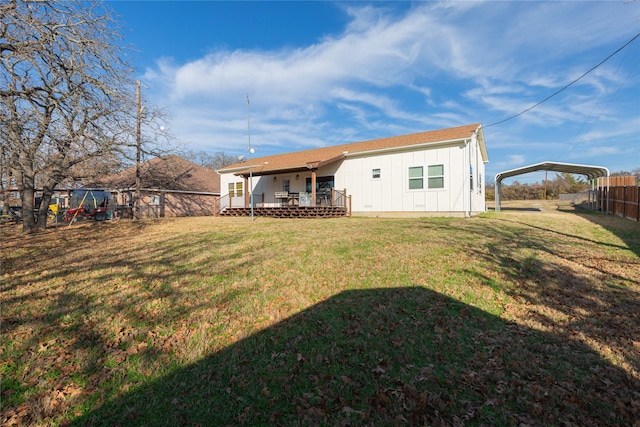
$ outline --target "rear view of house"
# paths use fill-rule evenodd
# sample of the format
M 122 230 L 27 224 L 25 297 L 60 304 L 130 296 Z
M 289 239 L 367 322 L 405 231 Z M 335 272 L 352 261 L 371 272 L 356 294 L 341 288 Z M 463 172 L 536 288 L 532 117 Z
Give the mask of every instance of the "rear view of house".
M 257 158 L 220 169 L 222 194 L 227 194 L 229 202 L 223 208 L 246 207 L 250 201 L 248 189 L 252 182 L 254 206 L 266 207 L 306 205 L 316 207 L 334 203 L 336 192 L 350 195 L 349 211 L 354 215 L 373 216 L 468 216 L 485 211 L 484 178 L 488 157 L 481 124 L 473 124 L 458 127 L 386 138 Z

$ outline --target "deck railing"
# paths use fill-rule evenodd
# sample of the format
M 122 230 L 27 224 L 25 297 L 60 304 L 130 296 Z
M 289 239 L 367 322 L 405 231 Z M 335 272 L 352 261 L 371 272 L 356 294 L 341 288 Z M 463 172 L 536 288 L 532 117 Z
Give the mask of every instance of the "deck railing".
M 231 199 L 232 199 L 229 194 L 228 194 L 215 199 L 214 200 L 214 216 L 218 216 L 223 210 L 231 206 Z
M 351 216 L 351 196 L 347 194 L 346 189 L 342 190 L 338 190 L 332 189 L 330 196 L 327 194 L 325 195 L 317 194 L 316 201 L 316 206 L 332 206 L 344 208 L 347 216 Z M 245 206 L 245 201 L 243 197 L 232 197 L 228 194 L 214 200 L 214 216 L 218 215 L 227 208 L 246 208 L 250 205 Z M 273 198 L 266 202 L 265 193 L 253 193 L 253 204 L 254 208 L 263 207 L 280 207 L 287 206 L 288 202 L 284 202 L 282 198 L 278 198 L 274 192 Z M 291 204 L 292 207 L 298 205 L 292 196 L 299 193 L 288 193 L 288 197 L 292 197 Z M 278 192 L 277 196 L 284 196 Z
M 342 191 L 333 189 L 332 193 L 332 202 L 334 206 L 345 208 L 347 217 L 351 215 L 351 196 L 347 194 L 347 190 L 345 189 Z
M 235 207 L 233 208 L 251 207 L 249 206 L 245 206 L 246 201 L 244 196 L 237 196 L 231 197 L 229 193 L 214 200 L 214 216 L 218 215 L 225 209 Z M 253 203 L 254 207 L 264 207 L 264 198 L 265 198 L 263 193 L 253 193 Z

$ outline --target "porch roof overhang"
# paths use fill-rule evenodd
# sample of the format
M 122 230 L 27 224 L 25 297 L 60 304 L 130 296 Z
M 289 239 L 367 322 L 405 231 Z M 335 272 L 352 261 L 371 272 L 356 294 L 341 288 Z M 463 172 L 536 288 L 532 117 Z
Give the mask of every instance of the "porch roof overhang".
M 500 197 L 502 180 L 511 177 L 521 175 L 532 172 L 541 171 L 549 171 L 582 175 L 591 180 L 602 177 L 608 177 L 610 173 L 607 167 L 601 166 L 586 165 L 547 161 L 527 166 L 498 173 L 495 177 L 496 195 L 495 211 L 499 211 L 501 202 Z
M 249 166 L 242 170 L 236 172 L 233 174 L 237 176 L 248 177 L 251 175 L 256 176 L 264 176 L 280 174 L 293 173 L 297 173 L 306 171 L 309 169 L 306 165 L 304 166 L 300 166 L 283 168 L 279 169 L 272 169 L 264 168 L 257 166 Z
M 248 165 L 242 169 L 235 172 L 236 176 L 248 177 L 251 171 L 253 176 L 265 176 L 290 173 L 299 173 L 320 168 L 321 167 L 335 162 L 345 158 L 345 153 L 338 156 L 324 160 L 320 160 L 310 161 L 303 165 L 281 168 L 271 168 L 266 164 Z

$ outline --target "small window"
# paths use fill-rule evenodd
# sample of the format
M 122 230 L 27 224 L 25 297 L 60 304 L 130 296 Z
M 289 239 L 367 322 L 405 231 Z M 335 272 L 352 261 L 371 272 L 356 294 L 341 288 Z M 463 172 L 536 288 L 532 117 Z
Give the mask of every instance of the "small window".
M 429 165 L 428 168 L 428 188 L 433 189 L 444 188 L 444 165 Z
M 381 172 L 380 168 L 376 168 L 372 169 L 372 178 L 375 179 L 379 179 L 381 176 Z
M 234 197 L 235 195 L 235 184 L 233 183 L 229 183 L 228 185 L 229 197 Z
M 237 182 L 236 185 L 236 196 L 238 197 L 242 197 L 243 195 L 243 183 L 241 182 Z
M 409 189 L 424 189 L 423 171 L 423 167 L 422 166 L 418 167 L 409 167 Z
M 286 192 L 290 192 L 290 180 L 288 179 L 283 179 L 282 184 L 282 191 Z

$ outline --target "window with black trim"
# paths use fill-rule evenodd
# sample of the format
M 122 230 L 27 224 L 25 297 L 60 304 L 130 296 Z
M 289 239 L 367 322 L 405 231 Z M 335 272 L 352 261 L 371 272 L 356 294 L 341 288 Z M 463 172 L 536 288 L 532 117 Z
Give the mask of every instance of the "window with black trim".
M 330 193 L 332 188 L 334 188 L 334 176 L 322 176 L 316 178 L 316 192 L 320 193 L 325 192 Z M 307 177 L 305 184 L 306 192 L 312 192 L 311 177 Z

